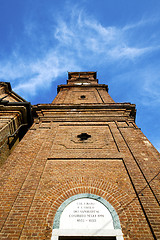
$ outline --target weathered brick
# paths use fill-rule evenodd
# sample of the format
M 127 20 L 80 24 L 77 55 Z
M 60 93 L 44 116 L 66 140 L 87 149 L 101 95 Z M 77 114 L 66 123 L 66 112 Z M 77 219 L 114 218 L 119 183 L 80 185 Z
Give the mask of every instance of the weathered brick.
M 39 104 L 32 107 L 32 112 L 35 117 L 34 123 L 26 134 L 13 151 L 1 168 L 0 208 L 1 214 L 1 228 L 0 239 L 51 239 L 51 235 L 54 217 L 58 209 L 65 200 L 77 194 L 88 193 L 97 195 L 108 201 L 115 209 L 119 217 L 124 239 L 126 240 L 133 239 L 143 239 L 147 240 L 156 239 L 160 239 L 160 220 L 159 198 L 160 194 L 159 177 L 159 154 L 136 125 L 134 121 L 135 117 L 135 105 L 127 103 L 115 103 L 109 95 L 107 91 L 107 85 L 98 84 L 94 71 L 86 73 L 69 73 L 69 77 L 68 84 L 59 86 L 59 92 L 52 104 Z M 81 140 L 79 136 L 84 132 L 91 136 L 85 140 Z

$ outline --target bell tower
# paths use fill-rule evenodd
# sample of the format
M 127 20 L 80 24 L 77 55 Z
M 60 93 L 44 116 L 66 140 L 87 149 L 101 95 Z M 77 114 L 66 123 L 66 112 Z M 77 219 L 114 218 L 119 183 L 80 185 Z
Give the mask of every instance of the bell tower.
M 72 73 L 68 73 L 68 76 L 67 85 L 62 85 L 58 86 L 58 94 L 57 96 L 52 103 L 55 104 L 55 103 L 74 104 L 91 104 L 114 103 L 113 99 L 109 96 L 108 91 L 108 86 L 104 84 L 98 84 L 98 80 L 96 77 L 96 72 L 70 72 Z
M 160 191 L 159 178 L 160 156 L 158 152 L 143 134 L 135 123 L 135 105 L 130 103 L 116 103 L 109 94 L 107 85 L 98 83 L 96 72 L 69 72 L 67 84 L 57 86 L 58 94 L 51 104 L 38 104 L 32 106 L 32 115 L 34 122 L 26 134 L 13 151 L 1 169 L 1 180 L 2 186 L 0 190 L 1 228 L 0 239 L 41 239 L 64 240 L 132 240 L 140 239 L 147 240 L 160 239 L 160 219 L 159 196 Z

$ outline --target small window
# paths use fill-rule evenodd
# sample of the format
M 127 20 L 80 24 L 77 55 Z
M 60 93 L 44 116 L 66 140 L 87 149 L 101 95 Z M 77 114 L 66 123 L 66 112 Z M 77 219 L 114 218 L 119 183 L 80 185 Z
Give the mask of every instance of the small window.
M 86 133 L 81 133 L 81 134 L 76 136 L 81 139 L 79 140 L 82 141 L 89 139 L 87 138 L 91 138 L 91 135 L 90 135 Z
M 87 97 L 85 95 L 81 95 L 80 97 L 81 99 L 85 99 Z

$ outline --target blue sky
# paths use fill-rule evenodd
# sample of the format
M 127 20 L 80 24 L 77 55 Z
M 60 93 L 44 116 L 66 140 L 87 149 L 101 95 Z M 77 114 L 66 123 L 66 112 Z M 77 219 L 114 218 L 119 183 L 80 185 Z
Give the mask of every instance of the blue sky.
M 130 102 L 136 104 L 137 111 L 136 122 L 143 132 L 157 149 L 160 150 L 160 128 L 159 124 L 160 120 L 160 51 L 160 0 L 58 0 L 0 0 L 0 81 L 10 81 L 13 90 L 33 104 L 44 103 L 50 103 L 56 95 L 57 85 L 66 83 L 67 75 L 67 71 L 97 71 L 99 82 L 104 83 L 109 85 L 109 93 L 116 102 Z

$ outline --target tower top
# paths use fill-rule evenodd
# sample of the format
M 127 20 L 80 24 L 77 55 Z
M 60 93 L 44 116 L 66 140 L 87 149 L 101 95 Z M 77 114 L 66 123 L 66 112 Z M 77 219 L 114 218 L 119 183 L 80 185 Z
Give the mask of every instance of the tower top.
M 98 84 L 97 76 L 97 72 L 68 72 L 68 79 L 67 83 L 69 84 L 82 83 L 89 83 Z

